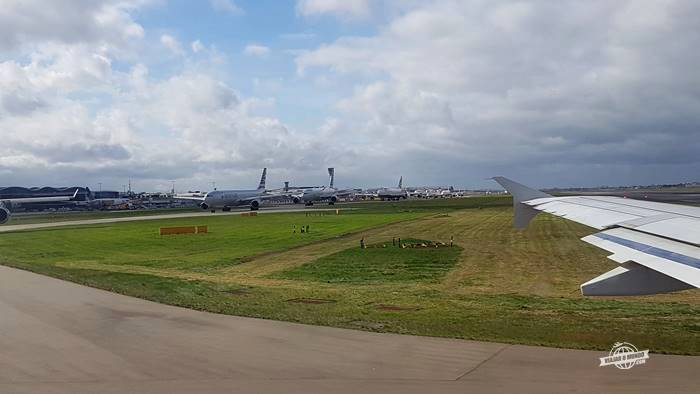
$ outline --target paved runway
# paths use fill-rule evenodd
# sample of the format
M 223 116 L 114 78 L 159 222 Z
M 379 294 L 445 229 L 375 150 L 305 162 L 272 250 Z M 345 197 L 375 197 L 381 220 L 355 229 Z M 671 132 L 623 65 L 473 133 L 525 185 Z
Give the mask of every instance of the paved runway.
M 163 305 L 90 288 L 27 272 L 0 266 L 0 393 L 70 393 L 93 392 L 105 393 L 146 392 L 152 393 L 237 392 L 283 393 L 298 392 L 366 393 L 517 392 L 696 392 L 700 357 L 652 355 L 647 364 L 625 371 L 610 367 L 598 368 L 598 359 L 606 352 L 567 350 L 480 342 L 374 333 L 212 314 Z
M 0 233 L 17 231 L 69 226 L 86 225 L 100 224 L 121 222 L 166 219 L 197 217 L 205 217 L 235 215 L 239 215 L 244 212 L 251 212 L 248 210 L 236 210 L 228 212 L 221 211 L 214 213 L 208 211 L 149 215 L 141 216 L 130 216 L 109 218 L 51 222 L 30 224 L 8 225 L 4 225 L 0 226 Z M 344 210 L 356 208 L 316 208 L 312 209 L 296 208 L 270 208 L 256 211 L 260 214 L 275 213 L 308 212 Z

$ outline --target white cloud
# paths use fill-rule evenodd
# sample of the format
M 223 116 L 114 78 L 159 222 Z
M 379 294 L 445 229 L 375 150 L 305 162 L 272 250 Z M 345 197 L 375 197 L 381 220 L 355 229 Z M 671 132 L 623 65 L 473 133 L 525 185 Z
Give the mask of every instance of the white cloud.
M 306 16 L 310 16 L 326 14 L 331 14 L 343 17 L 367 17 L 370 13 L 370 6 L 368 0 L 298 0 L 296 6 L 296 10 L 299 15 Z
M 267 56 L 270 52 L 270 48 L 266 46 L 255 44 L 250 44 L 245 47 L 245 48 L 243 52 L 247 55 L 252 56 L 263 57 Z
M 243 9 L 237 5 L 231 0 L 210 0 L 210 4 L 215 10 L 229 13 L 235 15 L 240 15 L 244 13 Z
M 122 1 L 106 0 L 82 1 L 56 1 L 24 0 L 4 2 L 0 8 L 0 51 L 16 49 L 22 45 L 40 41 L 50 41 L 68 43 L 87 42 L 108 42 L 112 45 L 124 47 L 130 40 L 142 38 L 144 33 L 143 27 L 132 19 L 130 12 L 144 2 L 140 0 L 126 0 Z
M 205 49 L 204 45 L 202 44 L 200 40 L 196 40 L 191 43 L 191 48 L 194 53 L 198 53 Z
M 164 46 L 175 55 L 183 55 L 184 52 L 180 43 L 177 39 L 172 36 L 168 34 L 162 34 L 160 38 L 160 43 Z
M 259 115 L 274 106 L 274 99 L 243 98 L 227 84 L 214 77 L 203 61 L 191 61 L 173 36 L 165 34 L 156 38 L 157 42 L 139 43 L 145 35 L 125 41 L 110 32 L 128 31 L 133 24 L 126 8 L 119 22 L 103 25 L 107 32 L 98 29 L 93 33 L 103 39 L 69 37 L 64 40 L 39 37 L 25 37 L 9 46 L 0 49 L 0 53 L 19 52 L 15 60 L 0 61 L 0 167 L 4 184 L 89 184 L 121 185 L 128 176 L 137 179 L 143 189 L 153 188 L 168 179 L 180 179 L 184 186 L 204 188 L 214 175 L 222 182 L 237 183 L 255 178 L 261 166 L 288 170 L 320 166 L 324 154 L 303 154 L 309 143 L 303 135 L 296 135 L 284 124 L 272 117 Z M 151 75 L 147 66 L 137 60 L 149 58 L 136 50 L 142 44 L 154 45 L 158 43 L 183 56 L 175 61 L 187 64 L 186 71 L 169 75 Z M 219 53 L 213 49 L 204 53 L 213 64 L 221 60 Z M 198 40 L 191 44 L 193 52 L 205 48 Z M 84 19 L 74 21 L 92 26 L 94 21 Z M 115 62 L 121 63 L 120 71 L 112 68 Z M 131 65 L 131 70 L 123 71 L 123 64 Z M 42 12 L 40 7 L 25 12 Z M 84 32 L 86 26 L 72 26 Z M 62 12 L 73 12 L 69 7 Z
M 548 179 L 569 182 L 643 182 L 651 167 L 675 180 L 694 179 L 700 167 L 700 159 L 692 152 L 700 148 L 700 115 L 694 108 L 700 107 L 698 74 L 694 70 L 700 62 L 693 43 L 700 38 L 700 32 L 691 21 L 700 16 L 700 6 L 682 1 L 575 2 L 465 2 L 444 0 L 424 4 L 395 18 L 375 36 L 341 38 L 295 58 L 301 75 L 351 78 L 358 82 L 354 93 L 337 103 L 348 141 L 371 137 L 376 146 L 388 147 L 385 157 L 440 158 L 443 169 L 449 163 L 481 173 L 473 177 L 487 176 L 504 167 L 515 176 L 528 167 L 526 177 L 541 171 Z M 558 170 L 548 170 L 556 162 Z
M 0 169 L 4 184 L 121 184 L 128 176 L 138 180 L 145 190 L 175 178 L 182 187 L 205 188 L 214 176 L 218 183 L 236 185 L 254 180 L 261 166 L 268 166 L 273 176 L 287 176 L 296 181 L 323 179 L 323 168 L 333 164 L 346 185 L 393 184 L 392 168 L 402 168 L 415 182 L 472 184 L 492 174 L 508 174 L 539 185 L 594 183 L 670 182 L 698 178 L 700 145 L 700 104 L 696 21 L 700 15 L 700 5 L 684 1 L 562 2 L 451 1 L 407 2 L 371 35 L 342 37 L 313 49 L 295 52 L 297 68 L 311 83 L 304 81 L 303 106 L 320 111 L 321 124 L 314 130 L 298 124 L 287 125 L 272 115 L 279 110 L 294 76 L 261 74 L 251 87 L 260 97 L 245 97 L 227 82 L 225 56 L 196 40 L 184 48 L 173 36 L 144 31 L 132 15 L 145 5 L 143 1 L 95 1 L 83 2 L 13 2 L 0 9 Z M 328 3 L 300 4 L 317 7 L 302 15 L 364 15 Z M 162 45 L 180 56 L 154 61 L 149 49 Z M 243 52 L 252 56 L 270 55 L 270 48 L 252 43 Z

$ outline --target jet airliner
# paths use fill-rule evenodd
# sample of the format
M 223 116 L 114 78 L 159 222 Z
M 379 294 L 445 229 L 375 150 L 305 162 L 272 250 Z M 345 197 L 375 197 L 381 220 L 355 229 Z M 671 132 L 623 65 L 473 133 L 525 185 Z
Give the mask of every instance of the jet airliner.
M 199 201 L 199 207 L 205 210 L 210 210 L 212 213 L 219 209 L 226 212 L 231 210 L 231 208 L 239 206 L 249 205 L 250 210 L 258 210 L 262 202 L 269 199 L 278 198 L 283 196 L 267 193 L 265 188 L 266 182 L 266 168 L 264 169 L 257 189 L 237 190 L 217 190 L 211 191 L 202 196 L 189 196 L 179 195 L 175 198 L 182 199 Z

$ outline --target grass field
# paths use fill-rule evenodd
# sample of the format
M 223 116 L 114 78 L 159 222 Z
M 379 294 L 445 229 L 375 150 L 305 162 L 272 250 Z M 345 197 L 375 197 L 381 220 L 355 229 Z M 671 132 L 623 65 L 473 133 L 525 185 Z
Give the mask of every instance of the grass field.
M 0 263 L 151 300 L 214 312 L 368 330 L 578 348 L 606 350 L 616 341 L 627 341 L 656 352 L 700 355 L 700 296 L 696 290 L 650 297 L 618 298 L 583 298 L 578 291 L 579 284 L 616 266 L 603 251 L 578 240 L 594 230 L 550 215 L 539 215 L 525 232 L 512 229 L 510 200 L 501 198 L 462 199 L 353 204 L 364 209 L 345 214 L 307 217 L 303 214 L 282 214 L 247 217 L 233 216 L 130 223 L 0 234 Z M 438 256 L 396 255 L 417 250 L 358 249 L 361 236 L 370 244 L 390 242 L 395 237 L 449 242 L 450 236 L 461 249 L 456 256 Z M 159 225 L 208 224 L 211 234 L 162 237 L 155 234 Z M 292 233 L 292 225 L 310 225 L 310 234 Z M 442 262 L 431 274 L 425 261 Z M 419 275 L 406 275 L 413 267 Z
M 304 280 L 312 280 L 330 283 L 347 283 L 364 284 L 373 283 L 378 284 L 390 282 L 436 280 L 452 269 L 463 249 L 459 246 L 435 248 L 402 248 L 393 242 L 384 242 L 371 245 L 364 249 L 357 246 L 320 258 L 316 260 L 291 269 L 273 274 L 273 278 Z M 426 240 L 404 239 L 395 241 L 406 245 L 430 243 Z
M 69 267 L 98 267 L 102 269 L 146 271 L 155 270 L 186 272 L 208 272 L 239 264 L 247 257 L 262 253 L 279 251 L 355 231 L 396 221 L 414 218 L 425 214 L 409 212 L 380 215 L 369 214 L 335 215 L 330 212 L 313 212 L 312 217 L 303 213 L 271 214 L 249 217 L 235 215 L 214 217 L 203 217 L 81 226 L 66 230 L 57 229 L 10 233 L 0 237 L 0 248 L 3 252 L 0 262 L 28 262 Z M 206 234 L 160 236 L 157 228 L 164 226 L 199 225 L 208 224 L 210 232 Z M 301 234 L 299 227 L 308 225 L 310 232 Z

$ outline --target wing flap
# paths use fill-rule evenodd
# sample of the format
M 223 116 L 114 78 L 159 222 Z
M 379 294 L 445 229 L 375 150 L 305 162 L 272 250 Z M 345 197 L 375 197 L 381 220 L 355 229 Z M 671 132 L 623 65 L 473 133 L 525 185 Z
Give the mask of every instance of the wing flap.
M 697 247 L 649 234 L 640 233 L 633 230 L 622 228 L 615 228 L 584 237 L 582 240 L 613 253 L 609 258 L 619 263 L 633 262 L 640 265 L 693 287 L 700 287 L 700 253 Z M 652 294 L 650 293 L 637 293 L 641 294 Z
M 623 227 L 632 228 L 637 231 L 656 235 L 695 245 L 696 246 L 700 245 L 700 220 L 684 217 L 668 217 L 668 215 L 662 215 L 665 217 L 650 222 L 632 227 L 625 223 L 619 223 Z
M 656 294 L 689 289 L 694 287 L 686 283 L 662 274 L 639 264 L 630 261 L 587 282 L 581 285 L 581 291 L 583 295 L 590 296 L 623 296 Z

